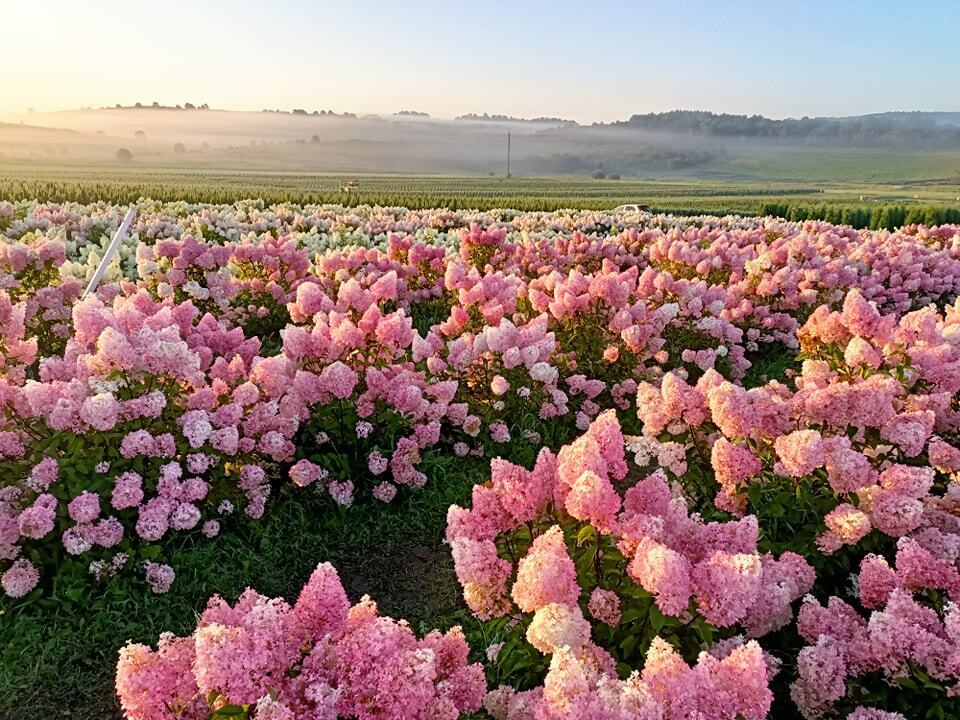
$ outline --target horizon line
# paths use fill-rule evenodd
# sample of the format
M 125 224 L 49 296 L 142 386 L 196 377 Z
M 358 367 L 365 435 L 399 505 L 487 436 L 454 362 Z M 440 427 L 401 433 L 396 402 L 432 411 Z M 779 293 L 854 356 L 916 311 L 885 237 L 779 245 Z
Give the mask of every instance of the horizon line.
M 759 112 L 749 113 L 720 112 L 703 108 L 686 108 L 678 107 L 668 110 L 635 112 L 619 120 L 597 120 L 584 122 L 558 116 L 540 115 L 531 117 L 513 116 L 506 113 L 498 113 L 467 111 L 454 116 L 438 115 L 409 108 L 393 111 L 338 111 L 327 109 L 320 110 L 266 108 L 204 107 L 197 105 L 187 108 L 182 105 L 151 105 L 121 105 L 84 106 L 51 110 L 37 110 L 31 107 L 18 111 L 0 111 L 0 116 L 22 116 L 127 110 L 224 112 L 291 115 L 297 117 L 333 117 L 355 119 L 399 117 L 408 120 L 431 120 L 454 121 L 473 115 L 482 120 L 486 116 L 490 121 L 511 122 L 535 122 L 542 119 L 545 125 L 550 121 L 572 123 L 582 127 L 620 123 L 636 116 L 663 115 L 677 112 L 704 113 L 721 116 L 749 118 L 756 117 L 776 122 L 827 119 L 840 120 L 890 114 L 926 114 L 931 115 L 960 114 L 960 108 L 951 110 L 903 109 L 889 109 L 871 112 L 837 115 L 769 116 Z

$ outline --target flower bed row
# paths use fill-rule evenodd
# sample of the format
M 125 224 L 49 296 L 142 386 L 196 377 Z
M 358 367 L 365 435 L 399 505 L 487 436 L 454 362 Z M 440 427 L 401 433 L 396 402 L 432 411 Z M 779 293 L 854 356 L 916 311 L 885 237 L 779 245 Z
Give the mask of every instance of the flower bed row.
M 243 207 L 157 208 L 142 221 L 134 271 L 122 266 L 95 294 L 82 299 L 76 263 L 56 233 L 90 231 L 83 209 L 20 204 L 5 216 L 4 232 L 18 240 L 0 246 L 0 455 L 7 471 L 0 485 L 0 581 L 9 602 L 24 603 L 56 591 L 79 602 L 87 586 L 126 571 L 138 572 L 156 593 L 168 591 L 176 573 L 163 556 L 163 541 L 174 533 L 216 534 L 264 512 L 270 496 L 288 478 L 287 492 L 322 492 L 343 509 L 357 502 L 389 502 L 424 485 L 440 456 L 494 458 L 489 485 L 475 487 L 471 510 L 451 509 L 448 538 L 468 606 L 499 640 L 489 650 L 488 676 L 506 684 L 485 698 L 495 717 L 765 717 L 776 697 L 790 695 L 806 718 L 843 711 L 868 719 L 871 699 L 893 709 L 878 687 L 905 679 L 951 703 L 953 612 L 943 603 L 960 590 L 956 474 L 960 462 L 960 271 L 960 229 L 914 227 L 891 233 L 764 220 L 629 218 L 619 227 L 590 215 L 483 216 L 373 212 L 413 226 L 414 236 L 387 235 L 382 247 L 347 247 L 311 257 L 302 228 L 336 210 Z M 195 716 L 235 706 L 264 718 L 306 713 L 275 678 L 300 673 L 311 644 L 344 642 L 341 626 L 299 635 L 278 619 L 275 631 L 300 638 L 253 686 L 267 694 L 238 694 L 177 670 L 177 693 L 189 685 Z M 877 642 L 858 628 L 909 616 L 943 642 L 896 648 L 896 660 L 862 645 Z M 838 599 L 854 571 L 874 587 L 869 621 Z M 793 621 L 796 604 L 810 591 L 849 620 Z M 752 363 L 776 352 L 797 362 L 769 383 L 750 375 Z M 471 710 L 475 700 L 452 701 L 436 689 L 423 691 L 423 712 Z M 440 219 L 457 236 L 451 246 L 422 241 Z M 318 713 L 349 715 L 353 689 Z M 836 667 L 829 690 L 815 673 L 828 656 Z M 325 683 L 333 690 L 346 683 L 323 657 Z

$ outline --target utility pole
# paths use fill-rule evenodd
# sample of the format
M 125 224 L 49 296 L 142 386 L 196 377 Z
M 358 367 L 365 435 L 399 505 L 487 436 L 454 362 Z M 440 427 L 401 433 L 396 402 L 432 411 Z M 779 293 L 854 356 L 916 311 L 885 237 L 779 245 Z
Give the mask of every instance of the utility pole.
M 507 171 L 506 175 L 508 178 L 511 177 L 510 165 L 511 145 L 511 135 L 508 131 L 507 155 Z

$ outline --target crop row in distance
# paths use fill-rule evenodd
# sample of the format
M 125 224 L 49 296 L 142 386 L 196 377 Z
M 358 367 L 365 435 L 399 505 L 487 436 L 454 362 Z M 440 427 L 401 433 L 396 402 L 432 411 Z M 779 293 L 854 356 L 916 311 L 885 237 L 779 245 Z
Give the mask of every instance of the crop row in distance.
M 507 207 L 522 211 L 551 211 L 559 209 L 608 209 L 627 202 L 642 202 L 654 211 L 678 214 L 728 214 L 773 215 L 795 221 L 818 219 L 859 228 L 890 229 L 915 222 L 931 225 L 960 222 L 960 203 L 948 203 L 947 188 L 928 188 L 916 197 L 872 200 L 854 194 L 857 188 L 832 188 L 828 194 L 812 187 L 715 182 L 618 181 L 562 178 L 514 178 L 366 175 L 353 176 L 356 191 L 341 192 L 341 183 L 351 176 L 323 174 L 212 172 L 180 172 L 162 169 L 136 169 L 127 181 L 114 172 L 93 173 L 90 169 L 6 168 L 0 171 L 0 199 L 33 199 L 49 202 L 110 202 L 131 203 L 145 197 L 163 201 L 232 203 L 242 198 L 261 198 L 266 204 L 285 203 L 402 206 L 414 209 L 438 207 L 485 210 Z

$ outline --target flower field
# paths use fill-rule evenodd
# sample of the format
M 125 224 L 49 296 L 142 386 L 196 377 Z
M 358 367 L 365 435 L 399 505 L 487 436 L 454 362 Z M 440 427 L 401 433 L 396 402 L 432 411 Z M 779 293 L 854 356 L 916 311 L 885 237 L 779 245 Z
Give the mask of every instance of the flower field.
M 127 636 L 93 635 L 111 687 L 75 701 L 129 718 L 495 718 L 499 720 L 700 720 L 949 718 L 960 710 L 960 383 L 960 225 L 907 225 L 895 232 L 765 218 L 491 210 L 486 212 L 244 202 L 220 206 L 141 201 L 130 235 L 93 294 L 83 294 L 126 210 L 125 206 L 0 202 L 0 642 L 0 714 L 52 712 L 37 690 L 45 655 L 66 658 L 55 639 L 58 621 L 126 616 Z M 368 590 L 403 594 L 404 573 L 379 587 L 361 577 L 396 543 L 427 558 L 412 601 L 387 608 L 427 607 L 410 623 L 382 612 Z M 224 563 L 250 568 L 268 557 L 271 570 L 237 572 L 227 580 Z M 84 649 L 57 671 L 65 677 L 85 664 Z

